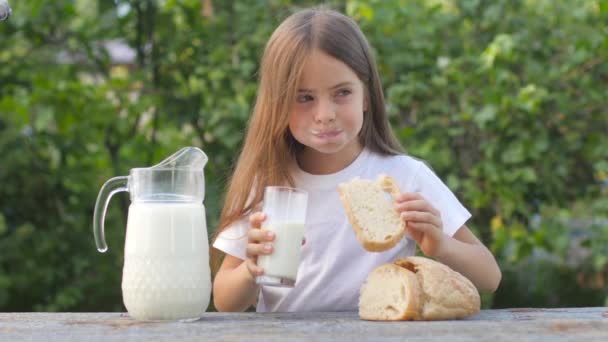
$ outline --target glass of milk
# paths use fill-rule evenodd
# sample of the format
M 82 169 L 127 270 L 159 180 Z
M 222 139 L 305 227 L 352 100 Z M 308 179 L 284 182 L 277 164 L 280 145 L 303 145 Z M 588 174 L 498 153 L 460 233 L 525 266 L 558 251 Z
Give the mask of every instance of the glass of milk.
M 94 213 L 94 233 L 98 250 L 104 253 L 107 249 L 104 234 L 104 218 L 111 195 L 121 191 L 130 192 L 131 202 L 128 212 L 122 283 L 123 302 L 130 316 L 140 320 L 196 320 L 206 311 L 210 300 L 211 284 L 207 230 L 203 203 L 205 190 L 203 169 L 208 157 L 198 148 L 186 146 L 154 167 L 130 169 L 129 176 L 113 177 L 103 185 L 98 196 Z
M 264 275 L 256 277 L 256 282 L 262 285 L 294 287 L 300 260 L 300 254 L 304 233 L 308 196 L 307 192 L 296 188 L 273 186 L 265 187 L 262 211 L 266 214 L 266 218 L 261 228 L 275 233 L 274 248 L 272 254 L 258 256 L 257 264 L 264 269 Z

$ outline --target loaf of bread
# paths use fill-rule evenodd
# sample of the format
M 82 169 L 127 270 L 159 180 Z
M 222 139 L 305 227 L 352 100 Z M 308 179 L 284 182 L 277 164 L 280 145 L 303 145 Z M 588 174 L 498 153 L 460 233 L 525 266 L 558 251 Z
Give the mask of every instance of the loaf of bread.
M 420 257 L 410 257 L 398 260 L 393 263 L 380 265 L 371 272 L 362 287 L 359 300 L 359 315 L 361 319 L 368 320 L 439 320 L 460 319 L 477 313 L 480 309 L 480 296 L 474 285 L 464 276 L 445 265 L 428 258 Z
M 399 240 L 403 238 L 405 231 L 405 224 L 394 207 L 393 202 L 387 194 L 398 194 L 400 191 L 393 178 L 381 174 L 376 181 L 356 178 L 347 183 L 339 184 L 338 189 L 343 206 L 357 238 L 365 250 L 375 252 L 385 251 L 396 245 Z

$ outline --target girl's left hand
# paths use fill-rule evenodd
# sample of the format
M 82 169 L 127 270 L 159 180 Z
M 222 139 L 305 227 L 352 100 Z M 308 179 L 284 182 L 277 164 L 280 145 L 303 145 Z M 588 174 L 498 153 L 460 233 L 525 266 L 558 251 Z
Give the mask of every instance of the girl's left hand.
M 438 256 L 444 247 L 446 237 L 443 231 L 443 227 L 439 211 L 436 209 L 418 193 L 402 193 L 395 196 L 395 206 L 406 226 L 406 231 L 411 237 L 420 247 L 424 254 L 431 257 Z

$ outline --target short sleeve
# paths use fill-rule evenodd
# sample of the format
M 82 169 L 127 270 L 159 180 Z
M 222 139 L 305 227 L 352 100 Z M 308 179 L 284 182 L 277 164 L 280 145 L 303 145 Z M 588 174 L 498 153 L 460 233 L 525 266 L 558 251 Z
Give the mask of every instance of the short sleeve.
M 415 192 L 419 192 L 434 207 L 440 212 L 445 235 L 453 236 L 460 227 L 464 225 L 471 216 L 470 212 L 463 206 L 453 193 L 425 162 L 420 161 L 413 188 Z
M 249 224 L 247 219 L 243 219 L 233 223 L 220 233 L 213 244 L 213 247 L 225 253 L 233 256 L 242 260 L 246 259 L 247 236 L 249 229 Z

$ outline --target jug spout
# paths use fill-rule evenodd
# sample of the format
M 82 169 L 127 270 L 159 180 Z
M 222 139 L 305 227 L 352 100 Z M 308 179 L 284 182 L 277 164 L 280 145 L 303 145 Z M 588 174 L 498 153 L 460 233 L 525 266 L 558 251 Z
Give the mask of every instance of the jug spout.
M 185 147 L 168 157 L 155 166 L 151 167 L 151 169 L 169 169 L 198 171 L 202 172 L 208 160 L 208 158 L 202 150 L 196 147 Z
M 154 166 L 147 168 L 135 168 L 130 171 L 130 180 L 129 188 L 132 202 L 194 202 L 203 203 L 205 187 L 204 182 L 204 168 L 208 159 L 205 153 L 197 147 L 185 147 L 175 153 Z

